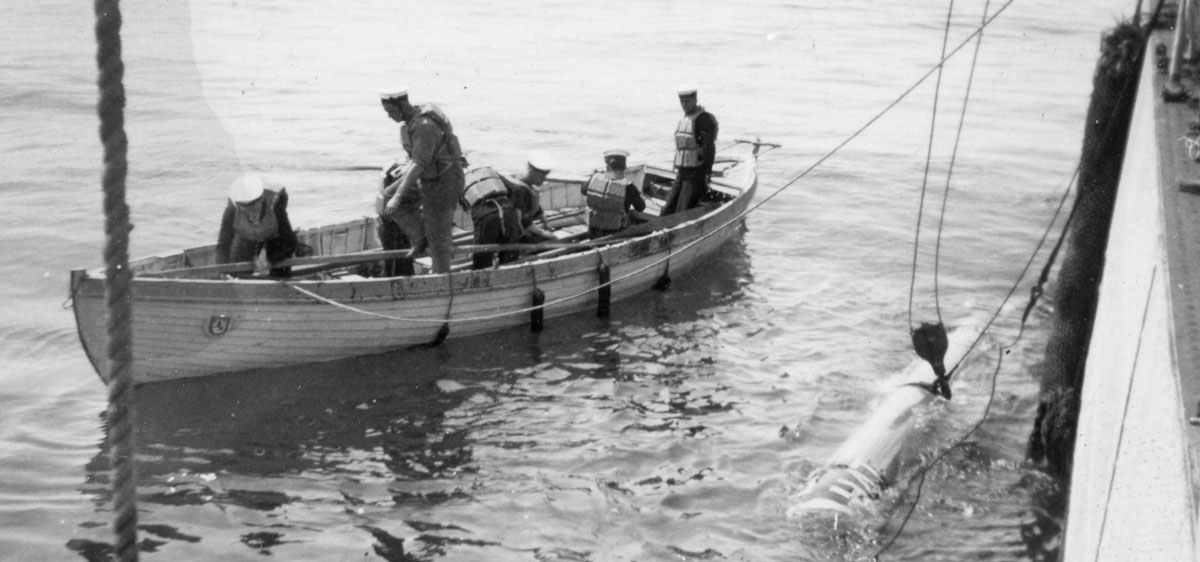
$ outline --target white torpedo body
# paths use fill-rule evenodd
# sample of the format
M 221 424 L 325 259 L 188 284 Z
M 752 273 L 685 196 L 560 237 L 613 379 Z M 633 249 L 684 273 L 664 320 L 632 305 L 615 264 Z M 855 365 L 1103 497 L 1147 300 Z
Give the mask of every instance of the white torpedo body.
M 878 498 L 883 490 L 892 485 L 903 463 L 919 452 L 926 432 L 920 423 L 926 405 L 940 398 L 929 389 L 937 378 L 932 367 L 925 360 L 916 358 L 903 372 L 896 387 L 883 397 L 867 420 L 839 447 L 825 464 L 808 476 L 805 486 L 792 502 L 789 513 L 794 515 L 810 512 L 852 513 L 853 506 L 865 504 Z M 960 362 L 980 333 L 977 321 L 950 331 L 945 360 L 947 367 Z

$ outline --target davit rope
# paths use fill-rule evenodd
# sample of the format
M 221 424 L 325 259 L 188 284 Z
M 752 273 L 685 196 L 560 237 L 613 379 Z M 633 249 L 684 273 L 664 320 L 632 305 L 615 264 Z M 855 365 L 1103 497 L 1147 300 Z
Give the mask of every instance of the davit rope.
M 125 562 L 138 560 L 136 486 L 133 460 L 134 442 L 132 364 L 132 345 L 130 288 L 132 275 L 128 266 L 128 239 L 131 228 L 130 211 L 125 200 L 128 140 L 124 128 L 125 96 L 120 31 L 122 22 L 118 0 L 96 0 L 94 4 L 98 70 L 100 135 L 104 150 L 104 167 L 103 182 L 106 241 L 104 255 L 106 267 L 107 349 L 108 410 L 105 418 L 113 487 L 113 532 L 115 536 L 114 553 L 116 559 Z
M 990 392 L 982 415 L 967 431 L 949 446 L 942 450 L 927 464 L 919 470 L 915 497 L 900 525 L 890 539 L 872 558 L 876 561 L 895 542 L 904 529 L 920 500 L 924 482 L 928 471 L 942 460 L 944 456 L 964 443 L 987 420 L 994 401 L 997 381 L 1004 356 L 1010 353 L 1023 336 L 1030 315 L 1043 295 L 1045 286 L 1079 208 L 1081 202 L 1077 198 L 1063 225 L 1058 239 L 1040 273 L 1038 279 L 1030 289 L 1030 296 L 1021 318 L 1018 331 L 1010 343 L 999 346 L 996 366 L 991 376 Z M 1076 167 L 1063 192 L 1052 218 L 1021 272 L 1002 301 L 984 327 L 959 360 L 950 370 L 948 376 L 953 374 L 983 338 L 1013 295 L 1031 266 L 1034 259 L 1045 243 L 1051 229 L 1058 218 L 1072 190 L 1076 188 L 1082 161 Z M 1106 138 L 1112 135 L 1120 105 L 1116 104 L 1101 136 Z M 1161 0 L 1147 23 L 1147 27 L 1156 21 L 1163 4 Z M 1152 273 L 1151 286 L 1155 277 Z M 1123 93 L 1129 88 L 1122 88 Z
M 938 242 L 935 253 L 934 285 L 935 308 L 937 316 L 937 324 L 924 322 L 917 328 L 913 328 L 913 302 L 920 244 L 920 235 L 935 135 L 941 82 L 944 66 L 939 64 L 937 70 L 926 156 L 920 194 L 917 221 L 914 231 L 914 236 L 908 305 L 908 317 L 911 341 L 917 354 L 931 364 L 937 379 L 928 388 L 934 394 L 950 399 L 951 393 L 943 359 L 949 345 L 944 323 L 941 316 L 938 282 L 938 262 L 941 232 L 945 214 L 945 205 L 950 186 L 950 177 L 953 167 L 952 158 L 943 195 L 942 208 L 938 223 Z M 947 13 L 940 59 L 944 60 L 951 24 L 954 2 L 950 0 Z M 972 59 L 971 74 L 972 79 L 982 36 L 981 32 L 977 37 L 975 52 L 976 59 Z M 971 84 L 969 79 L 964 98 L 964 113 L 960 116 L 959 135 Z M 955 137 L 955 154 L 959 139 Z M 983 13 L 986 19 L 987 11 L 986 6 Z
M 947 61 L 952 58 L 1004 12 L 1016 0 L 1007 0 L 997 11 L 984 19 L 983 23 L 953 48 L 947 52 L 935 66 L 919 77 L 904 91 L 833 148 L 789 180 L 740 213 L 702 234 L 694 240 L 677 248 L 672 247 L 666 255 L 640 268 L 574 294 L 522 308 L 484 315 L 454 318 L 402 317 L 378 313 L 349 305 L 326 297 L 285 280 L 276 281 L 319 302 L 365 315 L 400 322 L 449 324 L 484 321 L 517 315 L 536 314 L 545 308 L 583 298 L 602 289 L 640 274 L 647 270 L 669 262 L 670 258 L 681 253 L 736 224 L 806 176 L 858 137 L 903 101 Z M 672 243 L 669 234 L 664 234 L 667 245 Z M 664 290 L 663 283 L 660 277 L 659 288 Z

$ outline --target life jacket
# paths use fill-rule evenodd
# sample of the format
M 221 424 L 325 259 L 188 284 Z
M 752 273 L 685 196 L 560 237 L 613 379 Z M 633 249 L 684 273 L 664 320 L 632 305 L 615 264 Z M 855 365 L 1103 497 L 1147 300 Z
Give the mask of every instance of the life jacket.
M 628 183 L 623 179 L 614 179 L 603 173 L 597 173 L 591 177 L 587 186 L 586 194 L 589 211 L 589 227 L 600 230 L 618 230 L 627 226 L 628 218 L 625 209 L 626 190 Z
M 675 135 L 676 151 L 673 165 L 677 168 L 684 167 L 700 167 L 703 162 L 703 154 L 702 149 L 696 141 L 694 121 L 704 111 L 700 109 L 691 115 L 687 115 L 679 121 Z
M 264 190 L 262 197 L 262 202 L 258 209 L 261 215 L 253 220 L 247 211 L 239 206 L 235 205 L 235 215 L 232 226 L 236 237 L 255 242 L 264 242 L 277 236 L 279 227 L 274 208 L 278 198 L 278 193 L 271 190 Z
M 477 203 L 494 196 L 508 194 L 508 188 L 499 174 L 489 167 L 482 167 L 470 171 L 466 175 L 464 183 L 465 187 L 463 197 L 469 208 Z
M 459 165 L 463 154 L 459 141 L 453 132 L 452 125 L 443 111 L 433 104 L 426 104 L 416 107 L 417 111 L 413 119 L 424 117 L 428 118 L 440 127 L 443 133 L 443 142 L 435 151 L 434 155 L 437 165 L 430 170 L 423 170 L 422 179 L 434 179 L 438 177 L 449 167 Z

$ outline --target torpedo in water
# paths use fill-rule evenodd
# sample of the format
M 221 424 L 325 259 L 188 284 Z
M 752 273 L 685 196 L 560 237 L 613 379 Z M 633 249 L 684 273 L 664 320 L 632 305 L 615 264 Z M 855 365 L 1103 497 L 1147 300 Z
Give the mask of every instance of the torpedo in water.
M 947 382 L 943 370 L 936 370 L 925 358 L 924 349 L 917 348 L 922 358 L 914 359 L 897 378 L 898 383 L 873 409 L 872 415 L 839 447 L 825 464 L 807 477 L 804 487 L 794 498 L 788 511 L 791 516 L 817 512 L 831 512 L 835 514 L 853 514 L 855 507 L 869 506 L 881 496 L 882 492 L 892 486 L 900 475 L 900 468 L 923 450 L 927 433 L 919 422 L 927 405 L 945 397 L 941 388 Z M 981 332 L 981 322 L 971 319 L 952 331 L 943 343 L 934 345 L 944 350 L 944 362 L 953 365 L 959 364 Z M 928 342 L 927 334 L 914 334 L 914 345 L 920 339 Z M 932 325 L 922 325 L 921 329 L 934 332 L 936 341 L 936 328 Z

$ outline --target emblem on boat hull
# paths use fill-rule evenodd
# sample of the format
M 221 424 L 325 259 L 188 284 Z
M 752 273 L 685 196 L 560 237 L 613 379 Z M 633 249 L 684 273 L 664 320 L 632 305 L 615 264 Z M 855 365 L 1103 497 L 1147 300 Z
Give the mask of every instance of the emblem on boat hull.
M 206 327 L 206 332 L 212 336 L 220 336 L 227 332 L 231 324 L 231 318 L 227 315 L 222 314 L 212 315 Z

